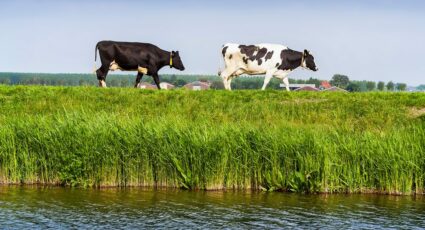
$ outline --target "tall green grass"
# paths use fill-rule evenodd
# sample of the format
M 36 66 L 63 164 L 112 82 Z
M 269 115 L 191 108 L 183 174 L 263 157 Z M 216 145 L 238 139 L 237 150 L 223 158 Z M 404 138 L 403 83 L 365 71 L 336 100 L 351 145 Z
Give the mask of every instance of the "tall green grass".
M 80 186 L 140 186 L 173 187 L 192 189 L 257 189 L 273 191 L 278 190 L 300 192 L 372 192 L 412 194 L 425 192 L 425 117 L 417 113 L 413 116 L 409 113 L 413 108 L 420 109 L 425 107 L 425 95 L 405 93 L 366 93 L 362 94 L 266 91 L 150 91 L 123 88 L 103 89 L 88 87 L 14 87 L 0 86 L 0 183 L 35 183 Z

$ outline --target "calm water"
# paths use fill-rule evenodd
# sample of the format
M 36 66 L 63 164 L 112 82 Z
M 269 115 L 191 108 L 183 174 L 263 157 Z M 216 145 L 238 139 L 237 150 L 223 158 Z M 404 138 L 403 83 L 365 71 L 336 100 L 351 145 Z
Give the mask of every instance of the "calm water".
M 425 197 L 413 197 L 366 195 L 300 195 L 279 193 L 225 192 L 156 191 L 148 191 L 140 189 L 105 189 L 101 190 L 58 188 L 22 187 L 0 187 L 0 228 L 68 228 L 170 228 L 303 228 L 353 228 L 357 229 L 362 228 L 377 229 L 375 228 L 414 229 L 425 228 Z

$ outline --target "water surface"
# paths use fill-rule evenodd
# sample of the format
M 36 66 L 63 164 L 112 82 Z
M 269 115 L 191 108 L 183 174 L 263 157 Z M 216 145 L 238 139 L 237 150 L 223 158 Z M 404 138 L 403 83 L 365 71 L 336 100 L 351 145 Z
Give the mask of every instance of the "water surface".
M 425 198 L 421 196 L 353 195 L 302 195 L 282 193 L 230 192 L 158 191 L 139 189 L 79 189 L 52 187 L 16 187 L 0 186 L 0 228 L 90 228 L 236 228 L 339 228 L 372 229 L 383 228 L 406 229 L 418 229 L 425 228 Z

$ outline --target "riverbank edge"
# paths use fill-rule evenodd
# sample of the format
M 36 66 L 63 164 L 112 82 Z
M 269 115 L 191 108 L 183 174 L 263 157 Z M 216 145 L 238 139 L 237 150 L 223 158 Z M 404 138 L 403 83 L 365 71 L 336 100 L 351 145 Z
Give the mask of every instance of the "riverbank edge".
M 409 193 L 397 192 L 393 192 L 383 191 L 371 189 L 361 189 L 358 191 L 352 192 L 348 191 L 340 192 L 294 192 L 287 189 L 281 189 L 272 191 L 260 188 L 230 188 L 208 189 L 186 189 L 182 187 L 170 186 L 157 186 L 149 185 L 151 186 L 139 185 L 125 185 L 127 186 L 112 185 L 88 186 L 87 187 L 64 185 L 60 183 L 8 183 L 0 182 L 0 188 L 9 187 L 20 187 L 24 188 L 26 187 L 49 188 L 66 188 L 89 189 L 97 190 L 112 189 L 139 189 L 149 191 L 183 191 L 206 192 L 217 192 L 221 191 L 226 192 L 256 192 L 279 193 L 298 194 L 321 195 L 344 195 L 342 194 L 349 195 L 359 194 L 370 195 L 377 195 L 400 196 L 425 196 L 425 190 L 421 191 L 417 191 Z

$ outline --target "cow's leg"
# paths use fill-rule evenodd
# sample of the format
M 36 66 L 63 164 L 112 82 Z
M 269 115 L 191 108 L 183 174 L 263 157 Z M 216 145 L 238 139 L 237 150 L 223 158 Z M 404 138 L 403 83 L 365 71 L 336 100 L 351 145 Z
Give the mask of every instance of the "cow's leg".
M 226 90 L 231 90 L 231 84 L 230 86 L 231 82 L 231 79 L 229 78 L 225 78 L 227 79 L 223 79 L 224 86 Z
M 284 74 L 286 73 L 279 75 L 274 76 L 277 77 L 275 78 L 281 79 L 285 86 L 286 90 L 286 91 L 290 91 L 289 85 L 289 81 L 287 75 L 289 74 Z
M 225 69 L 224 71 L 220 73 L 220 76 L 222 79 L 225 89 L 230 90 L 231 90 L 230 84 L 231 82 L 231 75 L 232 75 L 234 71 L 228 70 L 230 69 Z
M 155 74 L 152 74 L 152 76 L 156 85 L 158 86 L 156 87 L 160 90 L 161 89 L 160 86 L 160 82 L 159 77 L 157 73 L 153 73 Z
M 103 65 L 97 70 L 96 71 L 97 78 L 99 82 L 99 87 L 103 87 L 106 88 L 106 77 L 108 73 L 109 69 L 109 66 L 107 65 Z
M 284 85 L 285 83 L 286 91 L 290 91 L 289 86 L 289 82 L 288 77 L 285 76 L 282 81 L 283 81 Z
M 231 77 L 229 77 L 227 83 L 228 85 L 227 86 L 228 90 L 231 90 L 231 83 L 233 78 Z
M 265 76 L 264 82 L 262 88 L 262 90 L 265 90 L 266 88 L 273 76 L 272 73 L 268 72 L 267 72 Z
M 108 53 L 104 53 L 99 50 L 100 59 L 102 64 L 100 68 L 96 71 L 98 80 L 99 82 L 99 87 L 103 87 L 106 88 L 106 78 L 109 71 L 110 64 L 112 63 L 113 59 L 109 58 L 109 55 L 106 54 Z
M 138 73 L 136 79 L 136 81 L 134 86 L 136 89 L 141 80 L 143 76 L 143 73 L 139 72 Z
M 229 87 L 230 76 L 229 78 L 229 76 L 225 76 L 221 75 L 223 76 L 222 78 L 223 84 L 226 90 L 231 90 Z

